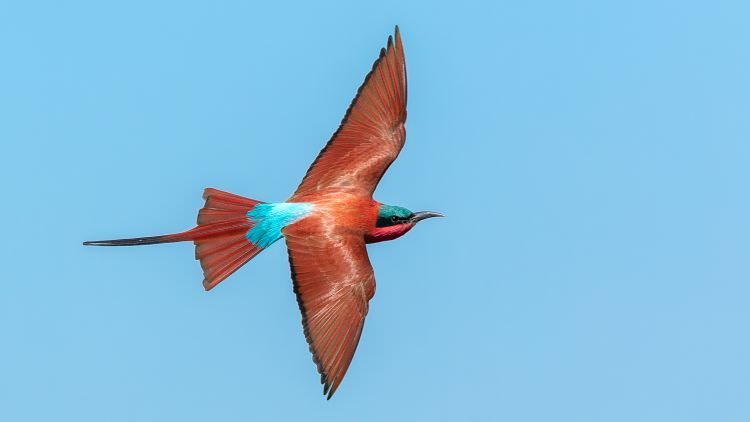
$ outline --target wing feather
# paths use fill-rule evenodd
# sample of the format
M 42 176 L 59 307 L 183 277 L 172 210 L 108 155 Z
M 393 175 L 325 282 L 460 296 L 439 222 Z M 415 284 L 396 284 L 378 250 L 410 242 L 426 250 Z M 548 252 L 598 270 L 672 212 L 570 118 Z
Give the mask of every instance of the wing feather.
M 354 233 L 323 226 L 313 216 L 285 228 L 284 233 L 287 244 L 294 288 L 302 316 L 303 330 L 324 385 L 324 393 L 330 399 L 340 384 L 351 362 L 361 335 L 370 300 L 374 294 L 375 286 L 374 274 L 367 254 L 363 237 Z
M 397 26 L 394 39 L 389 37 L 387 48 L 381 49 L 380 54 L 349 107 L 339 127 L 308 170 L 294 196 L 301 196 L 332 187 L 349 189 L 371 195 L 385 172 L 398 155 L 405 142 L 405 128 L 407 95 L 406 67 L 402 40 Z

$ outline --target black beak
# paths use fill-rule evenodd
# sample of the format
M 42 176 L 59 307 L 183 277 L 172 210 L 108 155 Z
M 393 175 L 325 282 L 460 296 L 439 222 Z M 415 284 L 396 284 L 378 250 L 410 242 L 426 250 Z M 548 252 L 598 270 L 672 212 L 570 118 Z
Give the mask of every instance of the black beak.
M 414 212 L 410 219 L 411 222 L 416 223 L 420 221 L 428 218 L 437 217 L 444 217 L 444 215 L 440 213 L 429 211 L 424 211 L 420 212 Z

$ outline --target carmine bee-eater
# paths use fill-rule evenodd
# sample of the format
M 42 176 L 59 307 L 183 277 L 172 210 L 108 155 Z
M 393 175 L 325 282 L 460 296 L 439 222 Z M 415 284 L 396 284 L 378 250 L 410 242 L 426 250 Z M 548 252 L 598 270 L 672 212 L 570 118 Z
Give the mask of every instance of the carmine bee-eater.
M 339 127 L 311 165 L 296 191 L 285 203 L 266 203 L 210 188 L 204 191 L 205 206 L 198 212 L 197 227 L 182 233 L 150 237 L 83 242 L 86 246 L 126 246 L 191 241 L 196 245 L 195 255 L 204 270 L 204 288 L 209 291 L 263 250 L 283 237 L 287 245 L 294 291 L 300 308 L 304 333 L 321 377 L 324 392 L 329 400 L 340 384 L 349 366 L 361 335 L 369 301 L 375 293 L 375 279 L 365 244 L 395 239 L 409 231 L 422 219 L 443 216 L 435 212 L 413 212 L 403 207 L 383 204 L 372 199 L 372 195 L 384 173 L 404 146 L 407 96 L 407 82 L 404 52 L 399 30 L 396 26 L 395 40 L 391 37 L 359 89 Z

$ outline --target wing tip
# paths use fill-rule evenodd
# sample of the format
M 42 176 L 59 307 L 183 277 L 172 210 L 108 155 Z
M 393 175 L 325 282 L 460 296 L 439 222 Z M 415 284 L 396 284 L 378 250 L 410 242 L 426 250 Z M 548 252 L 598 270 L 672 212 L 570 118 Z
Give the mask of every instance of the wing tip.
M 406 106 L 407 96 L 406 71 L 404 51 L 400 33 L 400 26 L 394 25 L 394 34 L 388 36 L 388 48 L 381 48 L 379 56 L 372 64 L 371 68 L 358 88 L 338 127 L 308 168 L 299 185 L 292 196 L 295 197 L 308 193 L 317 189 L 317 187 L 312 185 L 308 186 L 313 170 L 320 161 L 326 154 L 334 141 L 348 122 L 352 112 L 358 103 L 363 92 L 380 64 L 385 61 L 395 60 L 398 71 L 402 73 L 399 77 L 400 82 L 396 89 L 402 91 L 398 107 L 401 111 L 397 116 L 398 120 L 403 124 L 406 119 Z M 395 57 L 392 59 L 385 59 L 389 53 Z
M 204 279 L 202 283 L 205 291 L 207 292 L 211 290 L 215 287 L 216 284 L 213 283 L 207 279 Z
M 330 400 L 334 394 L 338 387 L 338 383 L 334 381 L 335 382 L 328 382 L 328 379 L 324 384 L 323 395 L 326 396 L 326 400 Z
M 339 385 L 338 381 L 331 384 L 327 384 L 328 388 L 324 389 L 324 395 L 326 396 L 326 400 L 330 400 L 333 396 L 337 389 Z

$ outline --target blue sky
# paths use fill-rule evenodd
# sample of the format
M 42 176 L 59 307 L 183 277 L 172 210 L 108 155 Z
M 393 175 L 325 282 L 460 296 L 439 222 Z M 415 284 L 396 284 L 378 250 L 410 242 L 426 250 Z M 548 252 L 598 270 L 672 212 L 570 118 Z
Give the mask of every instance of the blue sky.
M 0 419 L 9 421 L 400 420 L 615 421 L 737 421 L 750 419 L 750 306 L 750 195 L 750 70 L 748 8 L 745 2 L 597 1 L 316 3 L 184 2 L 5 2 L 0 7 L 0 175 L 4 182 L 2 262 L 5 284 L 0 299 Z M 449 218 L 425 222 L 400 240 L 369 247 L 379 285 L 355 360 L 334 399 L 326 403 L 302 333 L 283 243 L 276 244 L 210 293 L 202 291 L 200 270 L 189 243 L 118 249 L 81 247 L 82 240 L 170 233 L 192 227 L 203 187 L 215 187 L 266 201 L 285 200 L 334 129 L 395 23 L 401 25 L 407 56 L 410 89 L 407 145 L 380 185 L 376 197 L 383 202 L 444 212 Z

